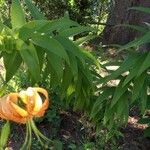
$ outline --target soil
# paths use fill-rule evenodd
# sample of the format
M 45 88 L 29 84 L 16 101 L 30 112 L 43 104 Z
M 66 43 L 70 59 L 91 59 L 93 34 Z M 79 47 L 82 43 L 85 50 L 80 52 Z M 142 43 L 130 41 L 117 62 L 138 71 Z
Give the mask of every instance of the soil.
M 120 144 L 120 148 L 124 150 L 150 150 L 150 140 L 149 138 L 145 138 L 143 134 L 143 131 L 146 127 L 146 125 L 142 125 L 137 123 L 137 122 L 139 118 L 133 117 L 129 117 L 128 123 L 126 127 L 121 129 L 122 134 L 123 132 L 124 137 L 121 139 Z
M 145 137 L 144 136 L 144 132 L 143 134 L 144 128 L 145 130 L 148 126 L 147 125 L 139 124 L 138 121 L 139 120 L 141 116 L 140 117 L 140 112 L 138 108 L 139 107 L 133 107 L 130 111 L 128 122 L 129 123 L 125 126 L 127 127 L 122 128 L 121 131 L 123 134 L 125 136 L 121 139 L 119 145 L 120 143 L 120 148 L 124 150 L 150 150 L 150 139 Z
M 64 112 L 60 114 L 61 121 L 60 123 L 60 127 L 58 131 L 56 131 L 56 137 L 53 137 L 59 139 L 64 142 L 63 143 L 64 150 L 68 150 L 67 146 L 68 146 L 69 143 L 73 143 L 77 145 L 80 145 L 83 141 L 83 137 L 88 136 L 90 136 L 91 140 L 94 139 L 92 134 L 92 130 L 87 128 L 88 127 L 83 126 L 83 123 L 81 123 L 81 114 L 69 112 Z M 137 124 L 140 117 L 137 115 L 136 111 L 135 111 L 131 113 L 127 124 L 126 127 L 121 128 L 120 131 L 123 133 L 124 137 L 120 139 L 118 145 L 119 143 L 118 149 L 125 150 L 149 150 L 150 148 L 150 140 L 149 138 L 145 138 L 143 134 L 143 130 L 148 126 L 146 125 Z M 8 146 L 10 147 L 14 150 L 19 150 L 20 145 L 24 142 L 25 126 L 13 124 L 13 133 L 15 134 L 11 134 L 10 141 L 9 139 Z M 42 132 L 44 134 L 48 137 L 52 138 L 53 131 L 54 127 L 53 129 L 51 122 L 45 121 L 37 125 L 38 127 Z M 94 149 L 89 149 L 92 150 L 96 150 Z M 106 148 L 107 150 L 107 146 L 106 144 Z M 34 150 L 34 149 L 35 148 L 31 149 Z

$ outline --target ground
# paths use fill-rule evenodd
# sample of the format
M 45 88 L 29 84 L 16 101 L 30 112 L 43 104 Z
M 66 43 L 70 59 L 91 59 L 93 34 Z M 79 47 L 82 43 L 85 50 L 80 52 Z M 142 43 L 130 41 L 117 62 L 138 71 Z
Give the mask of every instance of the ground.
M 63 150 L 73 150 L 77 149 L 86 150 L 100 150 L 95 148 L 94 147 L 90 149 L 86 149 L 86 146 L 82 146 L 83 143 L 85 145 L 84 141 L 87 136 L 89 136 L 88 138 L 89 142 L 95 142 L 95 135 L 94 130 L 92 130 L 90 125 L 86 125 L 90 123 L 85 119 L 81 113 L 69 112 L 61 112 L 60 116 L 60 120 L 61 120 L 59 128 L 55 129 L 51 123 L 47 121 L 46 120 L 40 123 L 36 123 L 38 127 L 42 132 L 44 134 L 48 137 L 52 137 L 60 141 L 63 141 Z M 137 123 L 139 116 L 135 113 L 131 113 L 129 118 L 128 123 L 125 127 L 123 127 L 119 130 L 122 132 L 124 137 L 120 137 L 120 138 L 117 144 L 118 144 L 118 149 L 127 150 L 149 150 L 150 148 L 150 139 L 144 137 L 143 134 L 143 130 L 147 127 L 146 125 L 142 125 Z M 13 148 L 11 149 L 15 150 L 19 150 L 21 143 L 23 143 L 24 139 L 25 130 L 24 126 L 20 125 L 17 125 L 17 126 L 13 124 L 13 133 L 15 134 L 12 134 L 8 143 L 8 146 Z M 33 142 L 33 146 L 32 150 L 36 150 L 41 149 L 38 144 L 36 139 L 35 138 Z M 103 150 L 108 149 L 107 144 Z M 114 150 L 113 147 L 112 150 Z

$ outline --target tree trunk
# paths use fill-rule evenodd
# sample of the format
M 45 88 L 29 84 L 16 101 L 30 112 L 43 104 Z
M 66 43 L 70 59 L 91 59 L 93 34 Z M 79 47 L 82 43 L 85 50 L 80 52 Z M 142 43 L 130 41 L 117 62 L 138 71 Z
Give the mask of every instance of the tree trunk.
M 115 0 L 115 5 L 107 20 L 107 24 L 111 24 L 113 26 L 106 26 L 103 32 L 102 39 L 103 43 L 106 44 L 125 44 L 132 40 L 136 37 L 140 35 L 140 33 L 132 29 L 125 27 L 121 27 L 115 25 L 124 24 L 140 25 L 145 23 L 143 22 L 150 22 L 150 15 L 138 11 L 132 10 L 128 10 L 128 8 L 135 6 L 139 6 L 150 7 L 150 0 Z

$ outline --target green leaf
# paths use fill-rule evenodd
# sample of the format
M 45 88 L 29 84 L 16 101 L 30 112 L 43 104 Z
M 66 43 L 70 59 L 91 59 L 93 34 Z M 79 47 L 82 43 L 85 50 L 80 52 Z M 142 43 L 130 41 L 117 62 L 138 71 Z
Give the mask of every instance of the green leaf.
M 72 83 L 73 75 L 72 75 L 70 67 L 66 64 L 65 67 L 63 75 L 63 77 L 61 85 L 61 98 L 64 98 L 66 94 L 66 91 L 71 83 Z
M 0 138 L 0 148 L 2 148 L 2 149 L 6 146 L 10 132 L 10 124 L 8 120 L 2 128 Z
M 47 60 L 47 56 L 46 59 L 45 57 L 46 61 L 44 64 L 45 68 L 43 70 L 42 75 L 42 79 L 44 79 L 44 81 L 47 77 L 48 79 L 51 72 L 51 67 L 48 61 Z
M 14 52 L 9 54 L 7 53 L 3 53 L 4 64 L 6 71 L 6 81 L 8 82 L 15 74 L 20 66 L 22 62 L 22 59 L 20 55 L 17 51 L 12 51 Z
M 150 118 L 148 117 L 143 117 L 145 118 L 141 118 L 138 122 L 140 124 L 150 124 Z
M 108 125 L 107 122 L 108 124 L 110 120 L 111 124 L 111 126 L 110 127 L 108 126 L 110 128 L 112 127 L 114 121 L 115 115 L 114 117 L 114 112 L 116 112 L 116 107 L 110 108 L 110 106 L 108 102 L 107 104 L 107 108 L 106 106 L 103 120 L 103 124 L 106 125 L 107 124 Z
M 84 66 L 79 60 L 78 63 L 79 61 L 78 67 L 79 65 L 79 74 L 80 76 L 82 72 L 83 79 L 83 81 L 84 79 L 87 84 L 87 86 L 90 86 L 90 88 L 93 88 L 92 79 L 91 73 L 88 67 L 87 69 L 87 66 Z M 81 73 L 80 74 L 80 72 L 81 72 Z
M 61 81 L 63 74 L 63 62 L 62 58 L 50 52 L 48 52 L 47 55 L 48 60 L 51 65 L 51 66 L 55 72 L 55 75 L 57 76 L 59 83 Z
M 47 19 L 45 17 L 39 10 L 32 2 L 31 0 L 25 0 L 26 5 L 30 12 L 31 12 L 31 16 L 35 19 L 39 20 L 44 19 L 42 20 Z
M 81 64 L 85 64 L 84 56 L 79 47 L 74 44 L 73 42 L 66 38 L 64 37 L 59 36 L 55 37 L 56 40 L 60 42 L 62 46 L 66 49 L 67 52 L 68 50 L 68 53 L 72 53 L 72 55 L 77 56 L 75 57 L 79 58 L 79 60 L 83 63 Z
M 75 88 L 73 84 L 70 84 L 68 88 L 66 94 L 67 92 L 66 96 L 67 94 L 67 102 L 68 100 L 73 93 L 75 92 Z
M 150 29 L 150 23 L 146 22 L 145 23 L 145 24 L 148 29 L 149 31 Z
M 101 95 L 100 93 L 100 95 L 96 100 L 93 106 L 90 116 L 90 118 L 94 118 L 97 114 L 97 113 L 101 112 L 100 111 L 103 107 L 103 103 L 107 98 L 108 100 L 110 95 L 111 96 L 113 94 L 114 90 L 114 88 L 109 88 L 105 90 L 104 91 Z
M 150 137 L 150 127 L 149 127 L 145 129 L 144 132 L 144 136 L 146 137 Z
M 116 114 L 118 118 L 119 116 L 119 118 L 124 120 L 123 116 L 124 117 L 126 110 L 126 109 L 130 109 L 128 107 L 128 93 L 127 92 L 123 94 L 118 101 L 116 108 L 117 108 Z M 125 118 L 128 118 L 128 113 L 127 115 L 126 113 L 127 116 Z
M 147 100 L 148 96 L 146 95 L 148 94 L 147 91 L 148 86 L 147 88 L 147 83 L 145 80 L 145 83 L 144 83 L 142 88 L 140 92 L 141 106 L 141 113 L 144 113 L 146 109 Z
M 67 29 L 71 26 L 75 26 L 79 25 L 75 22 L 69 19 L 63 18 L 61 19 L 52 21 L 42 20 L 36 20 L 26 23 L 19 31 L 19 37 L 26 40 L 26 39 L 30 38 L 33 33 L 36 32 L 48 34 L 52 34 L 53 31 Z
M 111 108 L 117 103 L 120 98 L 127 90 L 129 85 L 128 84 L 123 87 L 122 85 L 124 81 L 122 79 L 119 84 L 116 88 L 113 98 L 111 102 Z
M 31 21 L 27 23 L 19 29 L 19 38 L 21 38 L 23 40 L 27 40 L 32 37 L 32 35 L 42 28 L 47 24 L 48 24 L 48 21 L 46 20 L 33 20 L 35 21 Z
M 36 50 L 39 62 L 40 68 L 41 73 L 45 62 L 45 52 L 42 48 L 41 50 L 41 47 L 37 46 L 36 47 L 35 46 Z
M 147 55 L 143 55 L 139 56 L 139 58 L 133 67 L 130 71 L 129 76 L 128 74 L 123 84 L 124 87 L 128 82 L 129 82 L 135 77 L 137 76 L 137 73 L 141 67 L 142 64 L 146 56 Z
M 40 67 L 38 58 L 37 53 L 33 45 L 31 43 L 31 45 L 24 47 L 21 49 L 20 50 L 20 54 L 23 60 L 27 66 L 29 70 L 29 71 L 33 78 L 35 82 L 39 81 L 40 77 Z
M 53 38 L 46 35 L 34 34 L 34 36 L 32 36 L 32 42 L 37 45 L 43 48 L 49 52 L 49 51 L 58 56 L 65 59 L 67 63 L 69 63 L 69 59 L 67 54 L 64 48 L 58 41 Z
M 0 97 L 4 95 L 6 92 L 7 88 L 7 84 L 2 84 L 4 85 L 0 87 Z
M 76 93 L 76 100 L 74 104 L 74 110 L 81 109 L 82 109 L 85 103 L 85 97 L 84 97 L 82 88 L 83 82 L 81 74 L 79 77 L 78 75 L 78 82 L 77 80 L 75 89 Z
M 19 28 L 23 26 L 26 22 L 24 13 L 20 3 L 19 0 L 12 0 L 11 11 L 11 19 L 12 27 L 15 28 Z
M 131 10 L 136 10 L 146 13 L 150 13 L 150 8 L 148 7 L 132 7 L 128 9 Z
M 49 64 L 48 69 L 50 76 L 50 88 L 51 86 L 54 90 L 57 86 L 60 86 L 61 82 L 60 83 L 60 79 L 58 79 L 58 75 L 57 77 L 56 72 L 53 68 L 49 62 L 48 60 L 48 66 Z
M 150 95 L 147 95 L 147 96 L 148 101 L 147 99 L 146 109 L 149 110 L 150 108 Z
M 67 37 L 73 36 L 84 32 L 94 31 L 94 29 L 90 27 L 86 27 L 80 26 L 82 27 L 74 27 L 63 30 L 60 32 L 58 33 L 62 36 Z
M 144 82 L 147 75 L 145 72 L 140 76 L 138 77 L 134 80 L 134 84 L 132 94 L 133 92 L 132 97 L 132 104 L 138 97 L 140 92 L 143 87 Z M 139 81 L 140 81 L 140 82 L 139 83 Z
M 75 44 L 80 45 L 84 43 L 97 37 L 98 36 L 92 35 L 87 35 L 89 36 L 82 37 L 78 39 L 74 42 Z
M 5 27 L 5 26 L 0 20 L 0 34 L 1 32 Z
M 93 53 L 88 52 L 88 50 L 81 48 L 81 52 L 83 53 L 83 56 L 85 56 L 85 60 L 86 59 L 93 64 L 95 64 L 98 68 L 99 70 L 100 68 L 100 63 L 99 62 L 94 55 L 91 54 Z
M 68 53 L 68 55 L 69 57 L 71 70 L 74 77 L 74 80 L 77 80 L 78 76 L 78 66 L 76 56 L 75 56 L 70 53 Z
M 119 49 L 119 52 L 125 49 L 131 48 L 132 47 L 136 47 L 146 43 L 149 43 L 150 41 L 150 31 L 149 31 L 141 37 L 134 40 L 123 46 Z
M 67 29 L 73 26 L 78 26 L 80 25 L 76 22 L 71 20 L 64 17 L 65 18 L 63 18 L 56 20 L 47 22 L 49 23 L 47 24 L 38 31 L 41 32 L 48 34 L 51 34 L 52 32 L 57 30 L 58 31 L 62 30 Z
M 128 100 L 129 94 L 127 92 L 128 95 L 126 95 L 126 98 L 124 102 L 124 106 L 123 117 L 126 124 L 128 122 L 129 114 L 129 108 L 130 108 L 129 104 L 129 100 Z M 126 94 L 126 93 L 125 92 L 125 94 Z
M 150 52 L 148 52 L 146 57 L 142 65 L 141 66 L 140 70 L 138 71 L 137 76 L 140 76 L 145 70 L 146 72 L 146 68 L 147 70 L 150 66 Z
M 54 149 L 57 150 L 62 150 L 63 148 L 63 143 L 62 142 L 58 140 L 55 140 L 53 141 L 54 145 Z
M 129 71 L 129 69 L 133 67 L 136 63 L 138 60 L 140 55 L 139 54 L 135 54 L 133 55 L 132 55 L 128 57 L 127 58 L 117 70 L 116 70 L 110 75 L 102 79 L 100 79 L 100 83 L 104 83 L 102 84 L 106 83 L 111 80 L 116 78 L 122 74 L 123 73 L 127 71 Z

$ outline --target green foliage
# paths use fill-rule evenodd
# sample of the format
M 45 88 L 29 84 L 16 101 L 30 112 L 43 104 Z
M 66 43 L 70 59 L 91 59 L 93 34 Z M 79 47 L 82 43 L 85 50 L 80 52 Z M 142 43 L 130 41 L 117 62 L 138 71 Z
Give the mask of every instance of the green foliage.
M 55 96 L 51 98 L 56 102 L 48 111 L 44 119 L 46 119 L 50 122 L 55 122 L 59 127 L 60 121 L 58 110 L 61 106 L 56 101 L 56 95 L 65 101 L 66 106 L 70 105 L 75 109 L 84 109 L 89 114 L 91 118 L 97 125 L 101 125 L 104 130 L 103 138 L 99 135 L 101 142 L 105 144 L 115 136 L 120 136 L 120 132 L 117 132 L 118 127 L 123 123 L 127 122 L 129 113 L 129 109 L 133 104 L 138 103 L 141 109 L 141 113 L 144 113 L 147 108 L 148 110 L 149 89 L 150 83 L 149 74 L 150 62 L 149 64 L 150 55 L 150 51 L 144 52 L 132 51 L 137 49 L 142 45 L 150 42 L 150 27 L 143 27 L 132 25 L 123 25 L 141 31 L 144 35 L 121 47 L 119 51 L 126 49 L 130 50 L 126 59 L 121 61 L 121 64 L 117 70 L 113 71 L 109 71 L 107 68 L 112 63 L 110 62 L 103 65 L 104 69 L 110 74 L 106 77 L 102 77 L 95 71 L 96 66 L 99 70 L 99 64 L 93 55 L 77 45 L 81 44 L 92 37 L 89 35 L 75 41 L 71 40 L 77 35 L 82 34 L 87 34 L 94 31 L 92 27 L 86 27 L 82 26 L 76 22 L 71 20 L 66 16 L 56 20 L 46 20 L 46 18 L 34 5 L 30 0 L 26 0 L 24 1 L 26 8 L 30 13 L 34 20 L 27 21 L 23 8 L 19 0 L 13 0 L 11 7 L 11 21 L 7 24 L 2 17 L 1 19 L 0 26 L 0 57 L 3 58 L 4 65 L 6 72 L 5 79 L 1 88 L 0 95 L 6 90 L 6 85 L 11 82 L 13 77 L 17 78 L 16 74 L 21 70 L 27 77 L 25 80 L 21 78 L 20 88 L 21 87 L 33 85 L 39 86 L 43 86 L 50 90 L 54 91 Z M 75 6 L 79 8 L 82 13 L 86 10 L 82 10 L 76 5 L 81 4 L 74 1 L 67 1 L 70 7 Z M 86 149 L 93 147 L 93 143 L 86 141 L 83 147 Z M 134 9 L 149 13 L 149 9 L 139 8 L 131 8 Z M 117 86 L 108 84 L 112 81 L 119 81 Z M 62 149 L 62 143 L 56 141 L 56 145 Z M 78 148 L 73 143 L 69 148 L 74 149 Z M 145 132 L 148 136 L 149 131 L 149 127 Z M 36 4 L 40 4 L 42 2 L 37 0 Z M 142 121 L 147 124 L 148 119 Z M 28 81 L 28 85 L 23 83 Z M 101 1 L 102 4 L 107 1 Z M 120 61 L 114 63 L 120 64 Z M 17 86 L 13 89 L 16 90 Z
M 69 38 L 80 33 L 93 31 L 93 29 L 89 27 L 84 27 L 66 17 L 66 16 L 58 20 L 51 20 L 53 21 L 43 20 L 45 19 L 42 14 L 38 11 L 30 1 L 25 1 L 29 10 L 31 14 L 34 19 L 44 19 L 42 20 L 34 20 L 27 23 L 25 17 L 21 4 L 18 0 L 13 0 L 11 8 L 11 21 L 12 29 L 2 23 L 0 25 L 0 52 L 3 59 L 6 72 L 6 78 L 5 76 L 6 83 L 14 76 L 17 71 L 23 64 L 25 65 L 24 69 L 28 72 L 32 85 L 37 84 L 37 85 L 43 82 L 43 80 L 49 79 L 50 88 L 56 87 L 60 87 L 60 92 L 62 99 L 66 99 L 66 101 L 69 105 L 71 98 L 76 100 L 72 103 L 76 109 L 86 107 L 84 108 L 88 109 L 90 103 L 89 102 L 92 91 L 93 93 L 92 82 L 92 75 L 88 67 L 89 64 L 96 65 L 98 64 L 95 58 L 89 53 L 79 47 L 73 42 Z
M 25 0 L 25 4 L 26 2 L 27 7 L 31 13 L 33 18 L 38 20 L 39 19 L 46 19 L 44 15 L 43 14 L 39 12 L 38 8 L 34 6 L 32 2 L 29 0 Z
M 1 130 L 0 139 L 0 150 L 3 150 L 7 143 L 8 137 L 9 139 L 10 129 L 10 124 L 8 120 L 4 125 Z
M 14 28 L 20 28 L 22 26 L 26 23 L 25 18 L 25 16 L 20 3 L 19 0 L 14 0 L 12 1 L 11 10 L 11 20 L 12 28 L 16 29 Z
M 105 70 L 107 70 L 109 74 L 108 76 L 104 77 L 97 76 L 98 79 L 97 79 L 100 84 L 101 82 L 101 87 L 98 89 L 99 95 L 93 106 L 91 113 L 91 119 L 95 122 L 99 124 L 101 121 L 111 132 L 113 127 L 117 124 L 118 127 L 124 123 L 127 123 L 129 112 L 130 107 L 135 104 L 137 105 L 138 104 L 140 108 L 142 115 L 147 109 L 147 108 L 149 97 L 149 92 L 150 80 L 149 75 L 150 61 L 150 54 L 149 49 L 143 49 L 143 53 L 136 50 L 137 49 L 142 45 L 150 42 L 150 32 L 149 28 L 145 27 L 144 34 L 140 37 L 129 43 L 128 44 L 121 47 L 120 50 L 128 49 L 128 51 L 130 47 L 130 50 L 126 59 L 121 62 L 121 64 L 118 69 L 110 72 L 107 68 L 111 66 L 111 62 L 105 64 L 104 66 Z M 110 83 L 111 81 L 115 82 L 119 81 L 120 82 L 116 85 L 118 86 L 112 85 Z M 130 27 L 142 30 L 141 29 L 140 27 L 130 25 L 129 28 Z M 143 11 L 145 9 L 140 7 L 141 8 L 132 8 L 134 9 Z M 146 12 L 148 12 L 148 9 L 146 8 Z
M 150 9 L 147 7 L 133 7 L 129 9 L 134 10 L 140 11 L 146 13 L 150 13 Z

